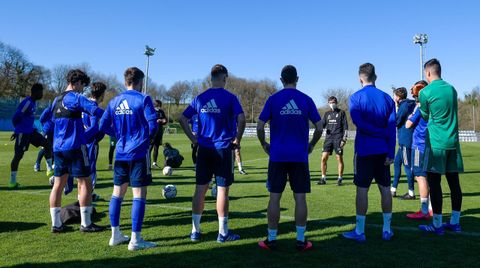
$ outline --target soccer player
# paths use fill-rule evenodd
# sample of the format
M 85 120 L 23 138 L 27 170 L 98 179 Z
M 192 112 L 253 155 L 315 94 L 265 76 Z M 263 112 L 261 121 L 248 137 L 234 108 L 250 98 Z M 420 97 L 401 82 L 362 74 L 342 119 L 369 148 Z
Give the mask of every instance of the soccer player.
M 395 105 L 392 99 L 389 95 L 375 87 L 375 82 L 377 77 L 375 73 L 375 67 L 370 63 L 364 63 L 359 68 L 359 78 L 363 88 L 353 94 L 350 98 L 350 112 L 352 120 L 356 127 L 354 166 L 354 182 L 356 186 L 356 226 L 354 230 L 342 234 L 345 238 L 354 240 L 358 242 L 362 242 L 366 241 L 365 230 L 366 215 L 368 207 L 368 193 L 372 180 L 375 179 L 381 194 L 381 205 L 383 213 L 383 222 L 382 239 L 387 241 L 392 239 L 393 233 L 391 230 L 392 208 L 392 196 L 390 192 L 390 164 L 392 163 L 395 152 L 395 140 L 396 136 L 395 125 Z
M 15 129 L 12 138 L 16 140 L 14 147 L 14 156 L 11 162 L 11 175 L 9 185 L 8 184 L 9 189 L 15 189 L 20 186 L 16 179 L 17 179 L 17 173 L 19 164 L 24 154 L 28 149 L 29 145 L 31 144 L 37 147 L 41 146 L 45 148 L 45 153 L 47 160 L 47 175 L 48 177 L 52 175 L 52 152 L 51 150 L 52 146 L 34 127 L 34 113 L 36 109 L 36 101 L 41 99 L 43 96 L 43 85 L 36 83 L 31 88 L 31 94 L 24 99 L 19 105 L 12 119 L 12 122 Z
M 411 200 L 415 199 L 413 174 L 411 168 L 411 152 L 413 129 L 411 128 L 406 128 L 405 124 L 409 115 L 411 115 L 415 107 L 415 103 L 413 100 L 407 99 L 407 90 L 403 86 L 394 90 L 394 101 L 398 108 L 396 116 L 396 122 L 398 137 L 398 150 L 395 157 L 394 164 L 394 178 L 391 190 L 392 196 L 396 197 L 396 192 L 401 174 L 401 168 L 403 163 L 407 178 L 408 186 L 408 192 L 401 197 L 402 200 Z
M 129 237 L 122 234 L 120 230 L 120 212 L 123 199 L 130 183 L 133 192 L 132 213 L 132 230 L 131 237 L 127 250 L 137 250 L 155 247 L 156 243 L 145 241 L 141 236 L 141 232 L 146 206 L 147 186 L 151 184 L 152 178 L 150 167 L 150 156 L 149 152 L 150 140 L 154 137 L 157 126 L 157 118 L 151 98 L 141 93 L 144 79 L 144 73 L 136 67 L 131 67 L 126 70 L 124 74 L 126 90 L 115 97 L 110 101 L 100 122 L 100 130 L 110 135 L 114 135 L 117 141 L 116 154 L 114 168 L 114 187 L 109 206 L 109 212 L 112 234 L 109 243 L 111 247 L 129 241 Z
M 55 99 L 52 105 L 52 110 L 55 127 L 54 128 L 54 144 L 53 148 L 55 161 L 55 170 L 54 168 L 55 181 L 50 196 L 50 211 L 52 223 L 52 232 L 57 233 L 64 232 L 66 227 L 62 223 L 60 217 L 62 191 L 66 185 L 69 174 L 78 179 L 79 197 L 81 220 L 80 232 L 95 232 L 102 231 L 105 229 L 91 222 L 92 206 L 91 207 L 92 197 L 92 184 L 90 176 L 91 172 L 86 143 L 84 126 L 82 120 L 82 112 L 91 115 L 99 117 L 103 114 L 103 110 L 89 100 L 81 94 L 85 86 L 89 85 L 90 79 L 84 72 L 78 69 L 68 71 L 67 78 L 68 85 L 65 91 Z
M 327 161 L 329 157 L 333 152 L 334 149 L 338 163 L 338 174 L 337 185 L 340 186 L 342 185 L 344 166 L 343 157 L 343 148 L 347 141 L 348 129 L 348 125 L 345 112 L 337 107 L 338 100 L 335 96 L 328 97 L 328 103 L 331 110 L 325 113 L 321 123 L 323 129 L 326 129 L 326 135 L 323 147 L 321 172 L 322 170 L 322 178 L 316 183 L 321 185 L 326 184 Z
M 411 158 L 412 160 L 412 171 L 417 181 L 419 190 L 421 205 L 421 209 L 414 213 L 406 214 L 407 218 L 420 220 L 424 219 L 426 220 L 430 219 L 429 206 L 429 192 L 428 183 L 426 178 L 427 174 L 423 167 L 423 163 L 425 147 L 425 139 L 427 127 L 427 122 L 423 119 L 419 108 L 418 97 L 420 91 L 427 85 L 426 81 L 420 80 L 411 88 L 412 95 L 418 103 L 412 115 L 408 119 L 406 123 L 406 128 L 414 129 L 411 148 L 412 152 Z
M 108 169 L 110 170 L 114 169 L 113 168 L 112 162 L 113 164 L 113 158 L 116 146 L 117 141 L 115 137 L 111 136 L 110 135 L 109 150 L 109 162 Z
M 419 228 L 424 231 L 434 233 L 440 235 L 444 234 L 445 229 L 455 232 L 461 232 L 460 220 L 459 222 L 462 200 L 462 193 L 459 181 L 459 173 L 464 171 L 462 157 L 460 149 L 458 129 L 458 114 L 457 93 L 454 87 L 441 79 L 441 67 L 440 62 L 436 59 L 431 59 L 424 64 L 424 71 L 426 79 L 429 84 L 419 93 L 420 109 L 423 118 L 428 121 L 425 151 L 425 165 L 427 173 L 427 178 L 430 189 L 430 195 L 433 212 L 433 223 L 429 225 L 420 225 Z M 442 197 L 441 178 L 442 173 L 445 175 L 451 192 L 452 214 L 449 222 L 442 224 L 442 208 L 443 202 Z
M 234 180 L 233 167 L 233 149 L 239 146 L 245 127 L 245 117 L 241 104 L 236 96 L 224 89 L 228 75 L 228 71 L 223 65 L 217 64 L 211 68 L 211 87 L 196 97 L 180 116 L 180 123 L 185 133 L 194 145 L 198 144 L 198 149 L 196 171 L 196 186 L 192 204 L 192 231 L 190 237 L 193 242 L 200 241 L 201 235 L 200 222 L 204 207 L 205 195 L 214 174 L 218 190 L 216 204 L 219 223 L 219 233 L 217 237 L 217 242 L 222 243 L 240 239 L 239 235 L 232 232 L 228 227 L 229 201 L 228 197 L 229 189 Z M 198 132 L 196 137 L 188 125 L 188 120 L 198 114 Z
M 163 133 L 163 127 L 167 122 L 167 120 L 164 112 L 161 108 L 163 103 L 159 100 L 155 100 L 155 110 L 157 118 L 157 130 L 153 139 L 152 142 L 150 149 L 150 154 L 153 149 L 153 162 L 152 166 L 159 168 L 160 168 L 157 163 L 159 146 L 162 145 Z
M 239 173 L 243 175 L 247 175 L 247 173 L 243 168 L 242 160 L 241 155 L 241 148 L 238 147 L 234 149 L 235 159 Z
M 45 108 L 40 117 L 40 122 L 42 125 L 42 131 L 44 135 L 44 136 L 51 145 L 53 144 L 54 127 L 54 123 L 52 119 L 52 111 L 50 106 L 46 108 Z M 45 152 L 46 150 L 43 146 L 39 151 L 38 153 L 36 162 L 34 167 L 34 171 L 36 172 L 40 171 L 41 161 L 42 157 L 46 157 Z M 46 164 L 47 169 L 47 171 L 49 167 L 48 160 Z
M 295 202 L 296 244 L 297 250 L 304 251 L 312 248 L 312 243 L 305 239 L 306 224 L 308 211 L 307 212 L 306 193 L 310 193 L 310 178 L 308 162 L 308 156 L 320 138 L 322 133 L 321 119 L 313 100 L 307 95 L 296 89 L 298 79 L 296 67 L 287 64 L 281 71 L 281 79 L 284 89 L 269 97 L 259 117 L 257 128 L 258 138 L 264 150 L 269 156 L 267 188 L 270 193 L 267 216 L 268 220 L 268 238 L 258 243 L 260 247 L 269 250 L 276 249 L 277 244 L 276 240 L 280 215 L 280 200 L 288 179 L 294 195 Z M 270 137 L 271 145 L 265 141 L 265 131 L 264 126 L 268 121 L 270 125 Z M 309 144 L 309 120 L 315 125 L 315 132 Z

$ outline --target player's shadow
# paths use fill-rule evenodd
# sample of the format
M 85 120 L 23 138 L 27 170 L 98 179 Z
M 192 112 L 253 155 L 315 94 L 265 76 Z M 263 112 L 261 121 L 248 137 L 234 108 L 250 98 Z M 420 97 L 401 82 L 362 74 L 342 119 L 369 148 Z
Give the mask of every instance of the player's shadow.
M 33 230 L 47 225 L 46 223 L 28 222 L 14 222 L 0 221 L 0 233 L 9 232 L 24 231 Z
M 15 191 L 33 190 L 51 190 L 52 186 L 49 185 L 48 182 L 47 180 L 45 185 L 21 185 L 21 187 L 16 189 L 11 189 L 7 187 L 0 187 L 0 191 L 5 190 L 14 192 Z

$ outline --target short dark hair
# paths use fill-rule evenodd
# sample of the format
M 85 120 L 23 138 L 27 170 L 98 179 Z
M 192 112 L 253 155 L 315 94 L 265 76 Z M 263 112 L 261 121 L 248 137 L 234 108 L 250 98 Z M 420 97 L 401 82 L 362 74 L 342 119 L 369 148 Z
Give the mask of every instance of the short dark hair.
M 162 106 L 162 101 L 157 99 L 154 101 L 160 106 Z
M 39 91 L 43 91 L 44 87 L 43 84 L 39 83 L 36 83 L 32 85 L 31 89 L 31 93 Z
M 435 58 L 428 60 L 424 65 L 424 69 L 425 69 L 429 68 L 431 71 L 439 76 L 441 76 L 441 66 L 439 60 L 438 60 Z
M 285 66 L 284 66 L 281 72 L 281 77 L 284 83 L 287 84 L 291 84 L 296 82 L 298 77 L 296 68 L 292 65 L 287 65 Z
M 129 86 L 136 85 L 138 85 L 145 76 L 143 72 L 139 68 L 135 67 L 131 67 L 127 69 L 124 74 L 125 83 Z
M 101 82 L 93 82 L 91 88 L 91 96 L 96 99 L 100 98 L 105 92 L 107 88 L 105 84 Z
M 335 96 L 331 96 L 328 98 L 328 102 L 333 101 L 335 101 L 335 103 L 338 103 L 338 101 L 336 97 Z
M 407 97 L 407 93 L 408 95 L 406 88 L 404 87 L 400 87 L 395 89 L 394 88 L 393 93 L 401 99 L 406 99 Z
M 79 69 L 73 69 L 69 71 L 66 78 L 68 83 L 70 84 L 74 84 L 78 82 L 79 80 L 84 86 L 88 86 L 90 83 L 90 77 L 83 71 Z
M 228 78 L 228 71 L 226 67 L 220 64 L 217 64 L 213 66 L 211 70 L 211 76 L 213 80 L 220 78 L 221 75 L 223 74 L 227 76 Z
M 375 68 L 373 64 L 369 63 L 365 63 L 359 66 L 359 75 L 364 75 L 367 80 L 367 82 L 371 82 L 375 81 L 377 77 L 375 72 Z

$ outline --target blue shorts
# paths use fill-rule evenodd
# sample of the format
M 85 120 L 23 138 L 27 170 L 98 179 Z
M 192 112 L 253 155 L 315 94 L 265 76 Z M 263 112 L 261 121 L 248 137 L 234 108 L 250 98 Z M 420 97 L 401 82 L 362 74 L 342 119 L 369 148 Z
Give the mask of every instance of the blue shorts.
M 203 185 L 208 184 L 211 180 L 212 176 L 215 175 L 216 182 L 217 186 L 224 187 L 228 187 L 232 184 L 234 180 L 233 159 L 233 150 L 230 148 L 221 149 L 209 148 L 204 147 L 200 145 L 198 148 L 197 156 L 196 171 L 196 185 Z
M 386 158 L 386 154 L 382 154 L 363 156 L 359 156 L 355 153 L 354 160 L 354 184 L 359 187 L 365 188 L 369 188 L 374 178 L 376 183 L 382 186 L 390 187 L 391 178 L 390 171 L 390 166 L 385 165 Z
M 114 167 L 114 185 L 119 186 L 125 183 L 130 183 L 130 187 L 142 187 L 150 185 L 152 181 L 152 176 L 151 174 L 149 154 L 147 154 L 145 158 L 137 159 L 138 160 L 125 161 L 115 160 Z
M 284 190 L 288 179 L 291 188 L 294 193 L 311 193 L 310 178 L 309 167 L 308 162 L 274 162 L 270 161 L 269 164 L 268 169 L 267 188 L 269 192 L 274 193 L 282 193 Z
M 54 173 L 55 176 L 59 177 L 65 174 L 68 174 L 76 178 L 89 177 L 91 173 L 90 161 L 89 161 L 87 148 L 86 145 L 81 145 L 80 149 L 75 149 L 64 151 L 58 152 L 54 152 L 54 160 L 55 164 Z
M 427 173 L 424 166 L 424 153 L 419 150 L 418 148 L 414 149 L 412 148 L 411 156 L 412 164 L 412 169 L 414 176 L 419 176 L 426 177 L 427 175 Z

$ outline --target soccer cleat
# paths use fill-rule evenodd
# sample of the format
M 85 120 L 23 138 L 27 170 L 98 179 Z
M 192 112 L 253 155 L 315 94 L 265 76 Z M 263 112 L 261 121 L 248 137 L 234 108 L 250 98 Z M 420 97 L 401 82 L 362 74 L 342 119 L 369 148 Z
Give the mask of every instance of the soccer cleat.
M 34 172 L 38 172 L 41 171 L 40 164 L 36 163 L 35 165 L 34 163 Z
M 394 235 L 393 231 L 388 232 L 386 231 L 382 233 L 382 239 L 385 241 L 390 241 Z
M 425 214 L 423 214 L 421 210 L 414 213 L 410 213 L 406 215 L 407 218 L 417 220 L 429 220 L 431 217 L 429 213 Z
M 9 183 L 8 185 L 8 189 L 12 190 L 21 188 L 20 184 L 17 182 L 13 183 Z
M 109 241 L 109 246 L 115 246 L 129 241 L 130 240 L 129 237 L 124 235 L 120 233 L 120 234 L 114 237 L 111 237 Z
M 201 233 L 199 232 L 192 232 L 190 235 L 190 237 L 191 241 L 195 242 L 199 242 L 201 238 Z
M 342 178 L 338 178 L 337 181 L 337 186 L 342 186 L 343 182 L 342 184 L 343 179 Z
M 269 241 L 268 238 L 266 239 L 258 242 L 259 247 L 263 249 L 270 250 L 276 250 L 277 248 L 277 241 L 275 240 Z
M 154 167 L 160 169 L 160 166 L 155 162 L 153 162 L 152 167 Z
M 224 236 L 219 233 L 217 237 L 217 242 L 220 243 L 224 243 L 228 241 L 235 241 L 240 239 L 240 236 L 237 234 L 235 234 L 230 231 Z
M 317 185 L 325 185 L 326 183 L 326 178 L 321 178 L 317 183 Z
M 132 251 L 145 249 L 152 248 L 157 246 L 157 244 L 153 242 L 144 241 L 143 239 L 140 239 L 135 242 L 131 241 L 130 241 L 128 245 L 128 250 Z
M 239 173 L 242 175 L 247 175 L 246 171 L 242 169 L 243 170 L 239 170 Z
M 101 197 L 97 194 L 96 193 L 92 193 L 92 202 L 96 202 L 100 200 Z
M 443 228 L 456 233 L 460 233 L 461 231 L 461 227 L 459 223 L 455 224 L 452 224 L 448 222 L 442 225 Z
M 407 193 L 400 197 L 401 200 L 415 200 L 416 198 L 413 194 L 413 196 Z
M 59 227 L 53 226 L 51 228 L 51 232 L 54 233 L 62 233 L 70 230 L 72 229 L 68 226 L 63 224 Z
M 437 228 L 432 224 L 428 225 L 419 225 L 419 229 L 425 232 L 433 233 L 439 235 L 444 235 L 444 230 L 443 226 Z
M 364 233 L 360 234 L 358 234 L 357 235 L 356 230 L 351 230 L 353 231 L 343 233 L 343 237 L 348 238 L 346 239 L 354 240 L 360 243 L 362 243 L 366 241 L 366 237 Z
M 54 175 L 54 170 L 52 169 L 47 169 L 46 174 L 47 177 L 50 177 Z
M 298 241 L 297 239 L 296 244 L 296 249 L 299 251 L 305 251 L 309 250 L 313 248 L 313 245 L 311 241 L 306 241 L 308 240 L 302 241 Z
M 81 225 L 80 227 L 80 231 L 83 232 L 101 232 L 105 230 L 105 227 L 99 226 L 93 223 L 92 222 L 89 226 L 85 226 L 87 227 Z

